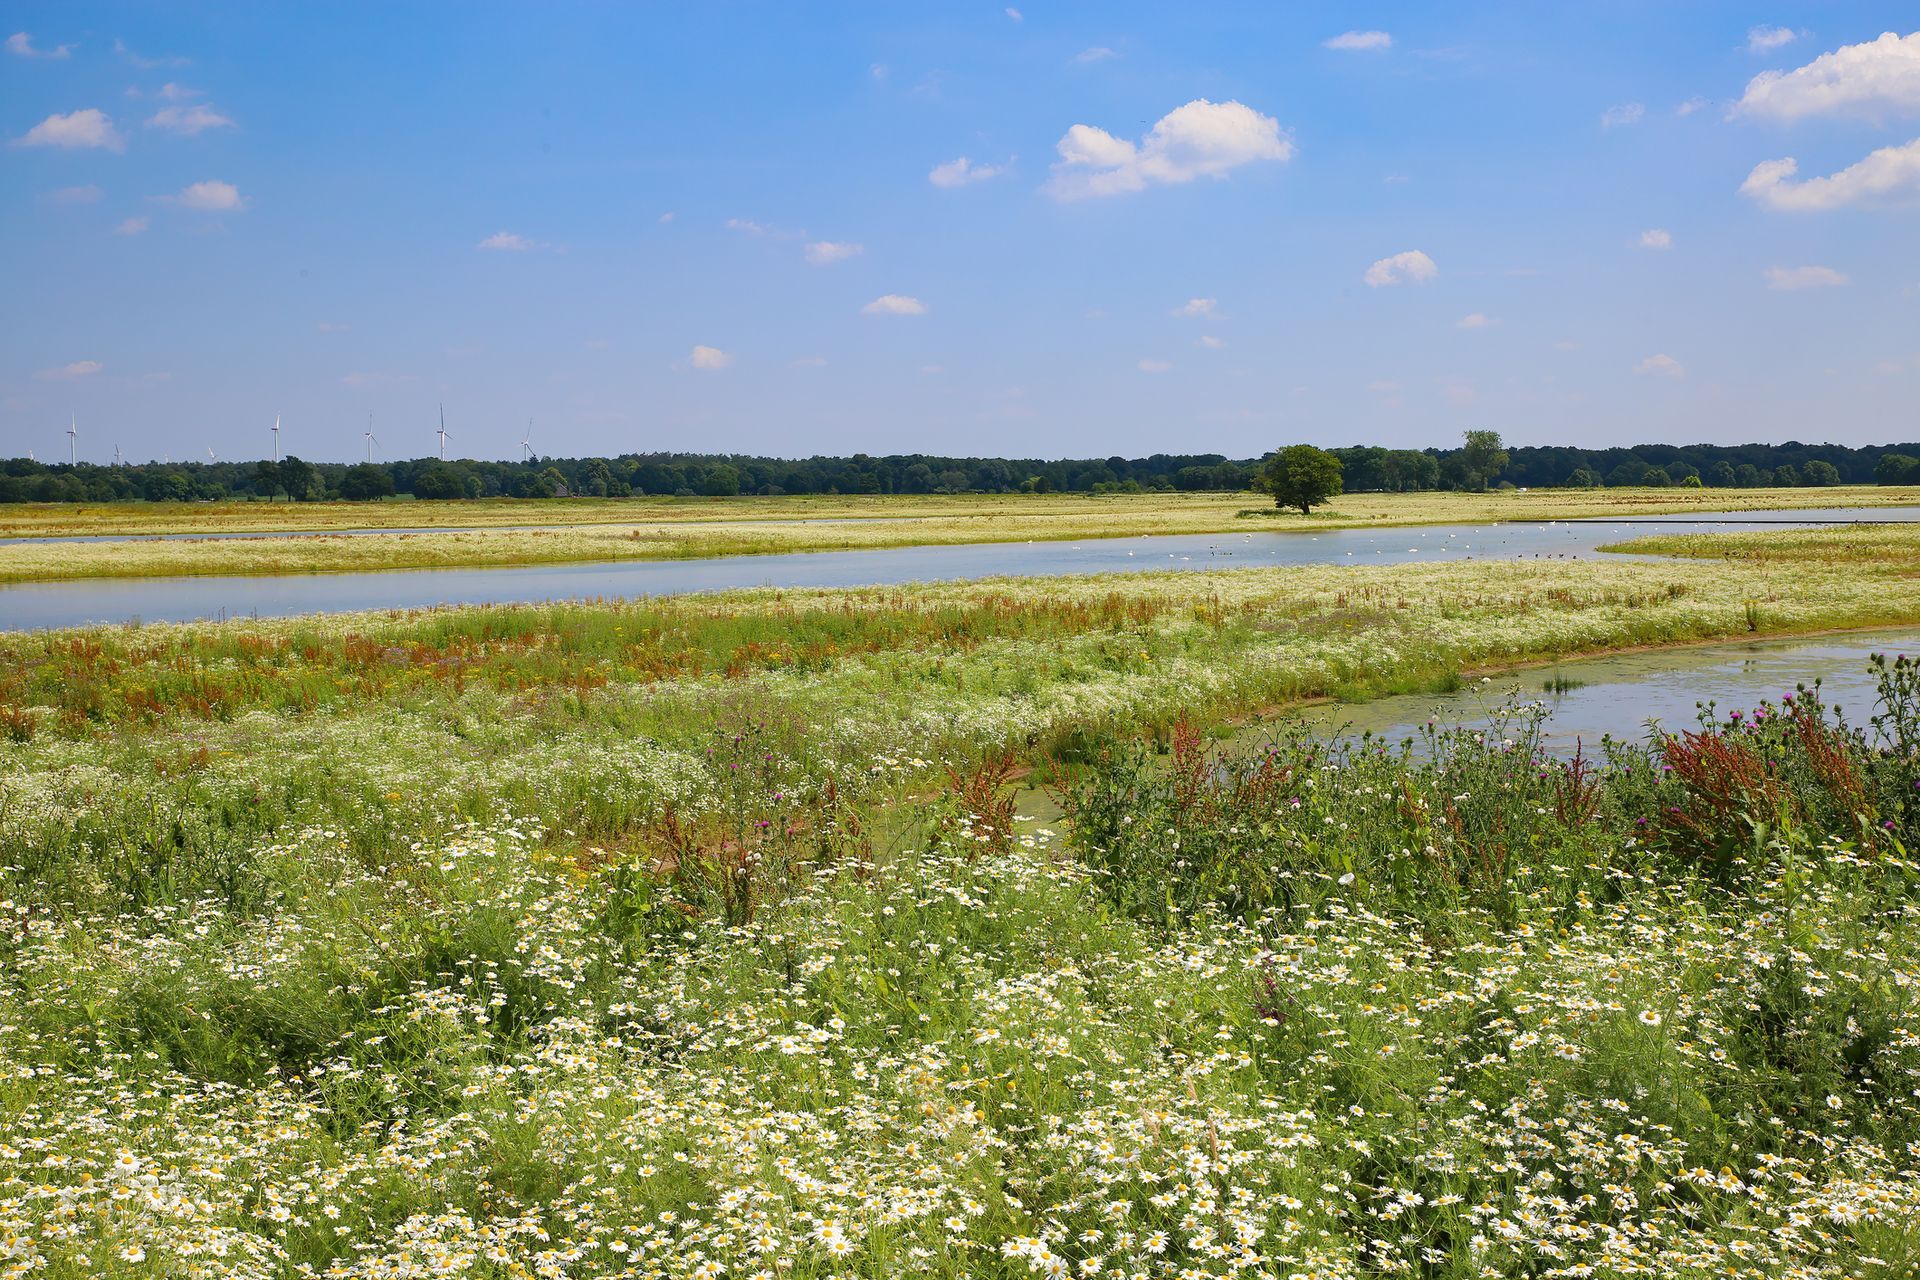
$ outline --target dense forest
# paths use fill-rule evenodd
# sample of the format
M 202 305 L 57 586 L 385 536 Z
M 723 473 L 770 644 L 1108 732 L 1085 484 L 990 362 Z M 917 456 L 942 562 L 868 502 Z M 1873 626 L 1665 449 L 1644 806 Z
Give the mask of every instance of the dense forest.
M 525 462 L 427 459 L 349 464 L 311 463 L 292 456 L 277 462 L 172 462 L 117 465 L 51 464 L 22 458 L 0 461 L 0 502 L 210 501 L 223 499 L 370 500 L 405 494 L 420 498 L 698 496 L 864 493 L 1238 491 L 1256 487 L 1264 459 L 1231 459 L 1215 454 L 1060 460 L 943 457 L 915 454 L 794 459 L 683 453 L 650 453 L 588 458 L 535 458 Z M 1920 482 L 1920 443 L 1855 448 L 1829 444 L 1651 445 L 1593 450 L 1554 446 L 1497 447 L 1497 453 L 1460 449 L 1394 450 L 1364 446 L 1336 449 L 1346 491 L 1688 485 L 1743 487 Z

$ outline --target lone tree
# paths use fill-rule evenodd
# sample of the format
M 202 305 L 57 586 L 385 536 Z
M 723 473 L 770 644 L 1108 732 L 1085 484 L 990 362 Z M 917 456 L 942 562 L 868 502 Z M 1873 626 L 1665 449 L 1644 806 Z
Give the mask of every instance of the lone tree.
M 1298 507 L 1303 515 L 1310 514 L 1311 508 L 1342 492 L 1342 463 L 1333 453 L 1302 443 L 1281 449 L 1268 460 L 1262 473 L 1263 486 L 1274 496 L 1277 508 Z
M 1476 490 L 1483 490 L 1492 484 L 1509 463 L 1509 455 L 1498 432 L 1491 430 L 1469 430 L 1464 433 L 1464 445 L 1461 455 L 1461 461 L 1466 473 L 1466 486 Z

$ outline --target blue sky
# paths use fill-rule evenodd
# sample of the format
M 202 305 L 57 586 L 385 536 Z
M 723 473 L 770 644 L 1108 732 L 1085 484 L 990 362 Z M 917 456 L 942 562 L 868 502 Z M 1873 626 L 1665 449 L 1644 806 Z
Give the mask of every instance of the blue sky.
M 262 456 L 278 413 L 286 450 L 322 460 L 361 457 L 368 413 L 384 457 L 430 455 L 442 402 L 456 454 L 515 457 L 530 418 L 537 451 L 927 452 L 1037 456 L 1264 451 L 1284 442 L 1446 444 L 1483 425 L 1518 443 L 1803 440 L 1867 443 L 1920 437 L 1920 35 L 1909 4 L 1055 5 L 397 6 L 9 4 L 0 67 L 0 452 L 63 458 L 71 413 L 86 457 Z

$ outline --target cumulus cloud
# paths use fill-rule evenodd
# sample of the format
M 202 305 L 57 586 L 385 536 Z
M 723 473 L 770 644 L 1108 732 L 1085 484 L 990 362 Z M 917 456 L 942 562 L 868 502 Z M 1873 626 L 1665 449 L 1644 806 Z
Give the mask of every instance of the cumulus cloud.
M 145 121 L 145 127 L 162 129 L 183 136 L 192 136 L 213 128 L 231 127 L 236 123 L 207 104 L 196 103 L 187 105 L 175 105 L 162 108 Z
M 1204 317 L 1214 315 L 1217 305 L 1217 299 L 1211 297 L 1201 298 L 1197 297 L 1174 309 L 1169 313 L 1178 317 Z
M 1477 312 L 1465 315 L 1456 323 L 1456 327 L 1469 330 L 1482 329 L 1489 327 L 1494 323 L 1485 313 Z
M 144 215 L 125 218 L 115 229 L 113 234 L 123 236 L 136 236 L 145 232 L 150 225 L 150 219 Z
M 1361 31 L 1353 30 L 1331 38 L 1323 42 L 1323 47 L 1334 50 L 1364 52 L 1386 51 L 1391 47 L 1392 39 L 1389 33 L 1377 30 Z
M 1805 289 L 1843 286 L 1849 283 L 1849 277 L 1833 268 L 1819 265 L 1810 265 L 1798 267 L 1769 267 L 1764 271 L 1768 289 L 1785 291 Z
M 1375 261 L 1363 275 L 1364 282 L 1371 287 L 1376 287 L 1423 283 L 1438 275 L 1437 264 L 1425 253 L 1416 249 L 1395 254 Z
M 1791 157 L 1767 161 L 1756 166 L 1741 186 L 1740 192 L 1775 210 L 1797 212 L 1826 211 L 1857 204 L 1875 203 L 1920 196 L 1920 138 L 1908 143 L 1876 150 L 1855 164 L 1830 176 L 1791 181 L 1798 170 L 1797 161 Z
M 1678 104 L 1674 109 L 1674 115 L 1681 117 L 1686 117 L 1710 105 L 1709 101 L 1704 96 L 1695 95 Z
M 1294 154 L 1295 146 L 1276 121 L 1236 101 L 1217 103 L 1198 98 L 1162 116 L 1139 143 L 1115 137 L 1104 130 L 1086 124 L 1074 124 L 1056 145 L 1060 158 L 1046 189 L 1056 199 L 1069 200 L 1137 192 L 1151 185 L 1185 183 L 1200 177 L 1225 178 L 1233 169 L 1259 161 L 1287 162 Z
M 1006 172 L 1007 165 L 976 164 L 967 157 L 963 156 L 936 166 L 928 174 L 929 181 L 934 185 L 945 188 L 958 187 L 989 180 Z
M 1671 248 L 1673 243 L 1673 237 L 1667 230 L 1659 228 L 1652 228 L 1642 232 L 1638 241 L 1639 245 L 1644 248 L 1663 250 Z
M 42 199 L 47 203 L 61 205 L 88 204 L 97 202 L 103 195 L 102 189 L 96 185 L 90 184 L 60 188 L 44 193 Z
M 1750 28 L 1747 34 L 1747 50 L 1751 53 L 1760 54 L 1772 51 L 1792 42 L 1802 34 L 1790 28 L 1761 24 Z
M 39 371 L 35 376 L 42 379 L 57 380 L 67 380 L 84 378 L 100 373 L 105 367 L 101 362 L 94 360 L 80 360 L 64 365 Z
M 1600 123 L 1603 128 L 1612 128 L 1637 124 L 1644 118 L 1645 112 L 1644 104 L 1637 102 L 1628 102 L 1608 108 L 1600 117 Z
M 826 265 L 845 260 L 864 253 L 864 246 L 858 243 L 819 241 L 805 245 L 805 259 L 813 265 Z
M 502 230 L 486 237 L 477 243 L 476 248 L 489 251 L 524 252 L 535 248 L 533 242 L 517 234 Z
M 1888 115 L 1920 112 L 1920 31 L 1902 37 L 1888 31 L 1873 41 L 1838 48 L 1791 72 L 1765 71 L 1751 79 L 1735 110 L 1743 114 L 1779 120 L 1794 120 L 1809 116 L 1842 114 L 1876 118 Z
M 1171 363 L 1163 359 L 1149 358 L 1142 358 L 1137 363 L 1137 367 L 1142 373 L 1157 374 L 1169 371 L 1172 367 Z
M 687 359 L 687 363 L 690 368 L 701 371 L 718 371 L 726 368 L 733 363 L 734 357 L 731 353 L 707 345 L 695 345 Z
M 875 299 L 862 308 L 862 313 L 870 315 L 915 316 L 926 314 L 927 307 L 918 299 L 908 295 L 888 294 Z
M 102 148 L 117 152 L 124 150 L 124 140 L 114 127 L 110 117 L 97 108 L 85 108 L 70 113 L 50 115 L 13 143 L 17 146 L 43 146 L 67 149 Z
M 246 207 L 245 199 L 233 184 L 217 180 L 208 180 L 189 185 L 175 196 L 168 198 L 169 202 L 184 208 L 205 212 L 238 212 Z
M 19 32 L 9 36 L 5 43 L 9 52 L 21 57 L 43 59 L 67 59 L 76 46 L 71 44 L 62 44 L 49 49 L 42 49 L 34 47 L 29 33 Z
M 1634 368 L 1638 375 L 1672 378 L 1679 378 L 1685 376 L 1685 368 L 1681 363 L 1669 355 L 1662 353 L 1647 357 Z

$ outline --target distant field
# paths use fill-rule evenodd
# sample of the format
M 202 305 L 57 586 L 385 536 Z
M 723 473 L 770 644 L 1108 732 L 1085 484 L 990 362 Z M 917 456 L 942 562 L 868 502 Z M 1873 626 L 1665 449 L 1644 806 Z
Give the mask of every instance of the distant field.
M 1856 486 L 1825 489 L 1560 491 L 1346 495 L 1310 517 L 1276 511 L 1257 494 L 853 496 L 767 498 L 277 504 L 130 504 L 107 506 L 32 505 L 0 510 L 0 537 L 245 533 L 260 537 L 145 543 L 29 543 L 0 546 L 0 582 L 151 576 L 286 574 L 696 558 L 767 553 L 1216 532 L 1662 515 L 1735 509 L 1920 504 L 1920 488 Z M 348 533 L 368 529 L 425 530 L 380 536 L 274 537 L 274 533 Z

